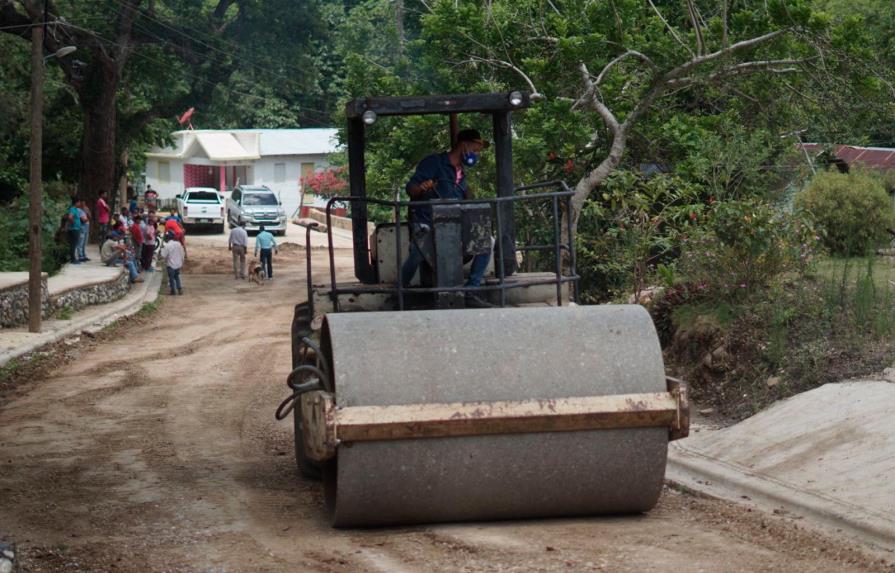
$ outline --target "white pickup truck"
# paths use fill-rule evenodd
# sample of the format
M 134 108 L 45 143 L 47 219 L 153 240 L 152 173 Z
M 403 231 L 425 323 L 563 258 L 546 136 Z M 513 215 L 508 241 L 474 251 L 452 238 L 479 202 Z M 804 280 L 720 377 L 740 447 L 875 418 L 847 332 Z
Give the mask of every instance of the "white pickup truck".
M 225 204 L 221 195 L 215 188 L 197 187 L 186 188 L 183 194 L 177 196 L 177 210 L 185 226 L 214 225 L 219 233 L 224 233 L 225 213 Z

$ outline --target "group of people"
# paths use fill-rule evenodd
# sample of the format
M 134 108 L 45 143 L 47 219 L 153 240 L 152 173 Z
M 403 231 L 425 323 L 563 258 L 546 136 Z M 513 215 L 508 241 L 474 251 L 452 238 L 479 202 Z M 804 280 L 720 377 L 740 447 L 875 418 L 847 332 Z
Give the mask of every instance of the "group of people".
M 158 235 L 166 239 L 158 257 L 164 261 L 168 272 L 170 294 L 182 294 L 180 271 L 186 256 L 184 228 L 176 213 L 162 218 L 155 210 L 155 202 L 147 201 L 145 210 L 132 203 L 129 207 L 125 207 L 113 214 L 105 192 L 100 192 L 92 214 L 83 199 L 72 198 L 71 205 L 60 224 L 60 231 L 68 245 L 70 263 L 76 265 L 90 260 L 86 255 L 85 249 L 89 239 L 91 221 L 95 219 L 98 225 L 98 237 L 101 261 L 108 266 L 123 266 L 128 269 L 131 283 L 143 282 L 143 273 L 155 271 L 153 262 Z

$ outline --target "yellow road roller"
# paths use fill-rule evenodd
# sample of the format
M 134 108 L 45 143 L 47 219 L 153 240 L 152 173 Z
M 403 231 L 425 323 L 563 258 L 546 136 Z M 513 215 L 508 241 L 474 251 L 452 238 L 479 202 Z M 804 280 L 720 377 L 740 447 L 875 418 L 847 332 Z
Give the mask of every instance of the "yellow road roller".
M 313 284 L 311 250 L 307 249 L 308 297 L 296 306 L 292 327 L 293 369 L 286 380 L 291 392 L 276 411 L 278 420 L 293 415 L 297 466 L 303 476 L 322 479 L 334 527 L 359 527 L 438 522 L 616 514 L 649 511 L 656 503 L 662 490 L 668 442 L 688 435 L 689 411 L 686 384 L 666 376 L 659 341 L 649 314 L 640 305 L 576 305 L 574 238 L 561 219 L 570 209 L 572 191 L 560 180 L 519 187 L 513 185 L 511 115 L 532 105 L 532 94 L 514 93 L 358 98 L 346 104 L 350 195 L 329 200 L 324 215 L 329 240 L 329 284 Z M 364 156 L 366 130 L 388 116 L 439 114 L 447 117 L 451 142 L 457 141 L 461 113 L 483 114 L 492 117 L 496 196 L 485 198 L 380 199 L 367 196 Z M 336 204 L 349 205 L 356 281 L 337 283 L 332 236 Z M 517 241 L 515 220 L 521 215 L 537 217 L 541 243 Z M 481 253 L 492 254 L 484 281 L 467 287 L 470 259 Z M 401 269 L 414 248 L 423 259 L 413 278 L 401 277 Z M 370 206 L 394 215 L 390 222 L 368 223 Z M 430 209 L 423 237 L 410 211 Z M 536 255 L 537 271 L 519 272 L 520 256 Z

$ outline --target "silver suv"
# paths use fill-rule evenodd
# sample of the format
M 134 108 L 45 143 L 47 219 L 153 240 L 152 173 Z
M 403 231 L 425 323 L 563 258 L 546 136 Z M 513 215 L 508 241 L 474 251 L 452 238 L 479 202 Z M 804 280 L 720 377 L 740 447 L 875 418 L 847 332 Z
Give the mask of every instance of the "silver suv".
M 240 185 L 235 188 L 227 201 L 227 218 L 231 229 L 241 222 L 245 222 L 245 229 L 251 231 L 259 230 L 260 226 L 264 225 L 266 230 L 279 235 L 286 235 L 286 215 L 283 207 L 278 197 L 272 190 L 265 186 L 254 186 Z

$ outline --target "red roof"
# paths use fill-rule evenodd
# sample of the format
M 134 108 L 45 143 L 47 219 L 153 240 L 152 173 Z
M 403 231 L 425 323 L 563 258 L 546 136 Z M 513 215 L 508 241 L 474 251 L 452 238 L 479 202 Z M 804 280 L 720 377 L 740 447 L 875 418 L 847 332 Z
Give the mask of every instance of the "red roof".
M 868 147 L 864 147 L 844 145 L 833 145 L 833 151 L 836 157 L 849 165 L 860 163 L 869 168 L 883 170 L 895 169 L 895 148 Z M 826 148 L 822 144 L 806 143 L 801 145 L 810 155 L 817 156 Z

